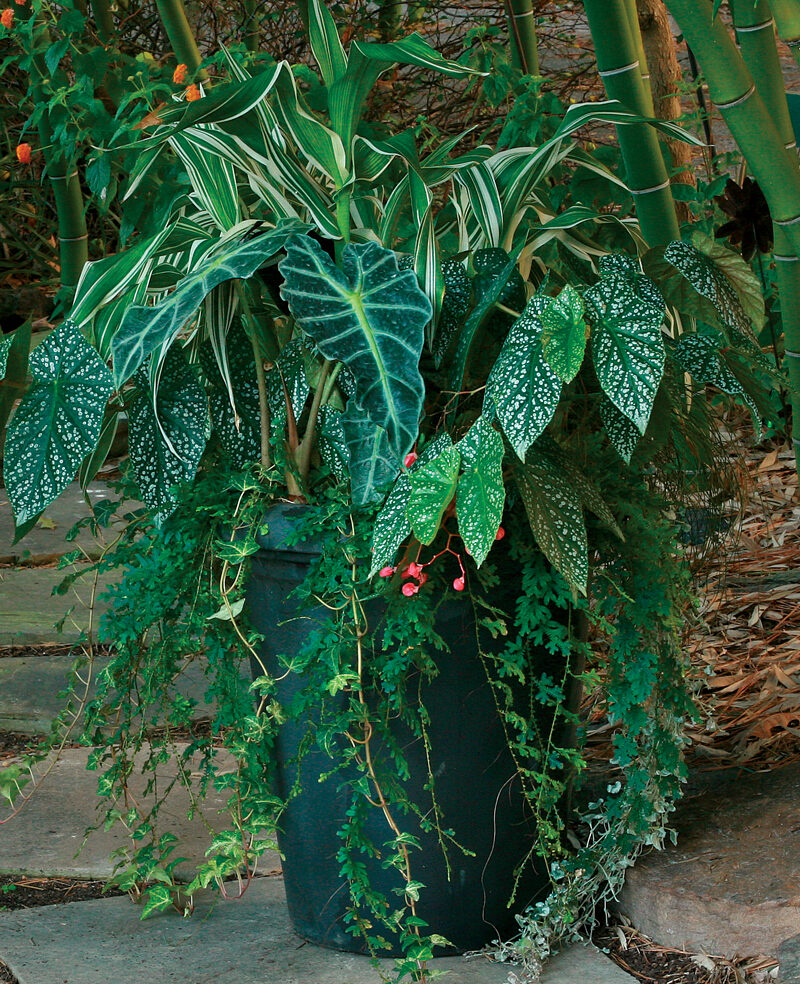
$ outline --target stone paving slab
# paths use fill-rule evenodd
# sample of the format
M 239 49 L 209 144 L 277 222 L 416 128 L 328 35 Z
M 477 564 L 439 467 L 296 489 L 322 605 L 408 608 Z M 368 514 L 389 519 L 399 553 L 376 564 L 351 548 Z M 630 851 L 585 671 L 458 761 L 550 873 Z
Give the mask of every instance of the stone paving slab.
M 0 913 L 0 957 L 23 984 L 140 984 L 147 980 L 163 984 L 216 984 L 223 980 L 236 984 L 380 984 L 380 975 L 366 957 L 334 952 L 304 942 L 291 931 L 281 878 L 257 878 L 239 901 L 225 902 L 208 895 L 199 900 L 195 914 L 188 920 L 175 913 L 163 913 L 140 922 L 138 909 L 126 897 Z M 577 946 L 557 956 L 547 968 L 541 984 L 632 984 L 633 980 L 594 948 Z M 449 971 L 446 984 L 506 984 L 511 967 L 483 959 L 443 958 L 430 962 L 431 969 Z M 383 969 L 391 970 L 391 962 L 382 962 Z
M 53 590 L 63 579 L 69 569 L 62 571 L 49 567 L 0 568 L 0 647 L 75 643 L 89 627 L 90 619 L 88 605 L 93 590 L 89 578 L 75 582 L 65 595 L 53 595 Z M 103 576 L 99 584 L 98 594 L 121 577 L 121 572 L 112 572 Z M 106 606 L 98 601 L 95 607 L 95 626 Z M 56 626 L 64 618 L 62 630 L 57 632 Z
M 0 828 L 0 873 L 107 879 L 113 871 L 112 852 L 130 842 L 121 826 L 93 831 L 80 851 L 86 829 L 99 821 L 98 804 L 104 811 L 115 805 L 108 799 L 101 799 L 97 794 L 98 773 L 85 770 L 89 748 L 64 749 L 59 760 L 21 811 Z M 202 821 L 201 812 L 215 829 L 227 829 L 227 814 L 219 814 L 229 796 L 210 790 L 193 820 L 187 818 L 188 794 L 183 787 L 175 785 L 159 814 L 159 832 L 172 831 L 180 837 L 180 855 L 190 863 L 178 866 L 177 875 L 185 880 L 190 874 L 191 866 L 201 861 L 212 837 Z M 278 852 L 268 852 L 260 862 L 260 870 L 267 872 L 281 869 Z M 144 802 L 144 780 L 135 769 L 130 781 L 130 789 L 140 802 Z M 163 786 L 177 774 L 177 767 L 171 762 L 160 766 L 157 773 Z M 225 754 L 221 767 L 235 768 L 234 758 Z M 0 809 L 0 820 L 6 816 L 7 808 Z M 39 768 L 43 772 L 47 766 L 44 762 Z

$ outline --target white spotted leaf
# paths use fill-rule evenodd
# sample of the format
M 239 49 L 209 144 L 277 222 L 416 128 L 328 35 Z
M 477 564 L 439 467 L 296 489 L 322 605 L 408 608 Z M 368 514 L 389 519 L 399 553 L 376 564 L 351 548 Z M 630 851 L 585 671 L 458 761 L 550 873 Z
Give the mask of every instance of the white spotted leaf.
M 458 481 L 456 505 L 458 528 L 467 550 L 479 566 L 483 563 L 493 544 L 502 519 L 505 497 L 502 469 L 504 446 L 502 438 L 484 416 L 478 418 L 456 447 L 461 455 L 463 472 Z
M 407 509 L 411 494 L 411 484 L 407 474 L 402 472 L 376 517 L 372 542 L 372 559 L 370 577 L 385 567 L 394 565 L 398 549 L 402 543 L 411 534 L 411 524 L 407 516 Z
M 545 305 L 543 298 L 533 297 L 528 303 L 521 317 L 513 324 L 487 381 L 485 400 L 485 412 L 491 414 L 493 408 L 505 434 L 520 459 L 524 460 L 528 449 L 542 433 L 553 417 L 561 395 L 562 383 L 545 358 L 543 347 L 543 327 L 539 316 Z
M 345 363 L 354 374 L 358 403 L 373 425 L 386 431 L 389 446 L 397 457 L 402 459 L 416 440 L 425 387 L 418 367 L 426 327 L 432 316 L 431 306 L 411 270 L 399 271 L 395 254 L 375 243 L 345 245 L 340 270 L 316 242 L 308 237 L 292 237 L 279 267 L 285 281 L 280 290 L 301 329 L 312 338 L 325 358 Z
M 623 414 L 635 424 L 641 434 L 645 431 L 664 368 L 665 352 L 661 329 L 664 308 L 641 297 L 634 284 L 628 277 L 612 275 L 592 286 L 584 295 L 587 317 L 592 326 L 591 334 L 593 362 L 598 379 L 605 393 Z
M 319 409 L 318 420 L 318 447 L 323 463 L 327 466 L 338 481 L 345 481 L 348 475 L 349 455 L 342 423 L 342 411 L 324 403 Z
M 19 405 L 8 429 L 5 446 L 4 478 L 18 527 L 37 515 L 59 495 L 73 479 L 84 458 L 93 451 L 99 439 L 106 403 L 113 390 L 112 376 L 96 352 L 70 320 L 64 322 L 31 353 L 29 366 L 34 381 Z
M 725 344 L 721 338 L 698 334 L 685 334 L 680 337 L 673 351 L 674 360 L 699 383 L 712 385 L 726 394 L 740 397 L 750 410 L 755 421 L 759 421 L 759 413 L 756 404 L 746 392 L 741 383 L 720 357 L 720 346 Z
M 625 462 L 628 465 L 641 435 L 636 425 L 631 421 L 608 399 L 604 397 L 600 404 L 600 415 L 607 434 L 612 445 Z
M 409 473 L 411 492 L 407 508 L 407 515 L 417 539 L 424 544 L 432 543 L 440 527 L 443 515 L 455 495 L 461 457 L 459 452 L 449 441 L 436 456 L 422 463 Z
M 142 500 L 154 512 L 157 524 L 164 521 L 177 505 L 175 489 L 193 480 L 207 441 L 209 430 L 208 400 L 194 370 L 188 363 L 181 349 L 173 346 L 164 360 L 158 387 L 154 395 L 145 366 L 135 373 L 136 393 L 128 408 L 130 460 Z

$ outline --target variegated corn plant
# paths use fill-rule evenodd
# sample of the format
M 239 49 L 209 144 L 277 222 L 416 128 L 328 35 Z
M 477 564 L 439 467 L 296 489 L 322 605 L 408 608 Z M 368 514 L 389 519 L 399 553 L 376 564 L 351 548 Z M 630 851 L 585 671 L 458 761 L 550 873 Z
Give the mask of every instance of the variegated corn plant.
M 85 265 L 68 319 L 30 356 L 31 383 L 8 428 L 4 476 L 21 533 L 77 474 L 85 486 L 103 461 L 123 411 L 129 420 L 131 466 L 143 501 L 162 519 L 174 509 L 181 485 L 192 481 L 211 438 L 238 467 L 258 459 L 295 499 L 313 497 L 315 481 L 349 483 L 353 505 L 379 504 L 372 571 L 391 569 L 403 541 L 432 544 L 443 523 L 455 521 L 467 553 L 480 565 L 497 535 L 509 481 L 524 502 L 538 544 L 576 591 L 586 591 L 589 555 L 584 509 L 615 525 L 585 451 L 598 436 L 629 463 L 643 434 L 651 454 L 670 441 L 670 428 L 698 407 L 683 375 L 738 395 L 758 387 L 737 362 L 736 350 L 758 353 L 752 327 L 763 316 L 746 267 L 718 246 L 677 242 L 642 259 L 608 254 L 590 238 L 603 222 L 618 227 L 618 241 L 644 249 L 634 223 L 578 206 L 554 208 L 550 178 L 566 161 L 617 179 L 578 147 L 573 135 L 588 121 L 640 126 L 643 119 L 614 102 L 573 106 L 545 144 L 495 152 L 485 145 L 455 156 L 459 138 L 421 151 L 412 132 L 379 137 L 360 120 L 365 95 L 384 72 L 399 64 L 470 78 L 471 68 L 442 58 L 417 34 L 390 44 L 353 42 L 346 54 L 331 17 L 319 0 L 309 3 L 310 38 L 322 79 L 311 107 L 287 62 L 252 78 L 231 58 L 232 82 L 156 115 L 126 194 L 132 195 L 159 154 L 175 154 L 186 171 L 164 230 L 115 256 Z M 682 132 L 670 124 L 653 123 L 674 136 Z M 11 337 L 0 351 L 3 361 L 15 343 Z

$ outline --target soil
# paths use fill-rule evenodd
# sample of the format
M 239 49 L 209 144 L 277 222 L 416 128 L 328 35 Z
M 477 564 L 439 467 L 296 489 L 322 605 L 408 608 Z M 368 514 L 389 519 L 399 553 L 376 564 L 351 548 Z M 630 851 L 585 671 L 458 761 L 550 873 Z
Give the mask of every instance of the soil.
M 122 896 L 126 893 L 112 887 L 107 887 L 104 880 L 88 880 L 69 878 L 20 875 L 0 875 L 0 911 L 25 909 L 42 906 L 98 899 L 104 897 Z

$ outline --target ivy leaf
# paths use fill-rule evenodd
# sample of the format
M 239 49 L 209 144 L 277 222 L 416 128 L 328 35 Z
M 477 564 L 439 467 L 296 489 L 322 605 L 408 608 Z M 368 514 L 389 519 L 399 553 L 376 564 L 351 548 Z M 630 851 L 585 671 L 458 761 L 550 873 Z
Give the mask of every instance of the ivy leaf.
M 457 446 L 464 470 L 458 481 L 456 507 L 459 532 L 466 548 L 479 566 L 484 562 L 493 544 L 502 519 L 505 497 L 502 469 L 504 446 L 502 437 L 484 416 L 478 418 Z
M 760 417 L 757 406 L 744 389 L 741 383 L 720 357 L 720 345 L 722 339 L 700 334 L 684 334 L 679 339 L 673 351 L 673 356 L 676 362 L 700 383 L 713 385 L 724 393 L 734 396 L 740 396 L 751 412 L 758 427 Z
M 634 423 L 643 435 L 664 369 L 665 353 L 661 330 L 663 308 L 640 297 L 630 280 L 617 274 L 595 284 L 585 293 L 586 313 L 592 325 L 592 347 L 594 367 L 603 390 L 622 413 Z
M 134 378 L 138 389 L 128 408 L 129 424 L 129 454 L 135 477 L 143 502 L 156 513 L 156 522 L 160 524 L 174 510 L 177 500 L 174 489 L 193 479 L 207 441 L 209 427 L 207 395 L 180 348 L 173 348 L 167 353 L 155 393 L 150 384 L 146 368 L 139 369 Z
M 248 278 L 272 256 L 279 251 L 297 228 L 297 223 L 282 223 L 276 228 L 250 239 L 224 237 L 203 245 L 193 257 L 193 268 L 167 297 L 156 305 L 135 305 L 128 310 L 112 342 L 114 377 L 118 389 L 152 352 L 170 344 L 196 313 L 206 296 L 216 287 L 227 280 Z
M 29 363 L 33 383 L 19 405 L 8 429 L 5 446 L 4 478 L 18 527 L 39 513 L 60 494 L 73 479 L 83 459 L 93 451 L 99 439 L 105 405 L 113 390 L 111 375 L 94 349 L 71 321 L 66 320 L 31 353 Z
M 411 483 L 407 474 L 403 472 L 399 476 L 393 488 L 376 517 L 372 542 L 372 562 L 370 572 L 370 577 L 386 566 L 393 566 L 399 547 L 410 534 L 412 530 L 407 514 L 407 509 L 411 494 Z
M 407 515 L 416 537 L 424 544 L 430 544 L 434 539 L 439 529 L 445 511 L 455 495 L 461 458 L 459 451 L 449 442 L 435 457 L 423 463 L 418 463 L 418 467 L 409 473 L 411 493 L 407 509 Z
M 396 478 L 401 469 L 391 446 L 386 431 L 372 422 L 355 400 L 351 398 L 341 418 L 349 459 L 349 470 L 352 501 L 358 506 L 380 499 L 382 493 Z
M 319 409 L 318 420 L 318 447 L 323 463 L 327 466 L 338 481 L 345 481 L 348 475 L 349 455 L 342 423 L 342 411 L 324 403 Z
M 558 377 L 565 383 L 571 382 L 576 375 L 583 361 L 587 338 L 587 327 L 583 318 L 584 306 L 582 298 L 574 288 L 567 284 L 559 294 L 542 312 L 541 319 L 543 328 L 542 343 L 545 358 Z
M 581 499 L 572 480 L 546 456 L 532 448 L 524 464 L 515 462 L 514 470 L 517 483 L 535 540 L 545 556 L 564 578 L 573 590 L 585 594 L 588 576 L 588 544 Z
M 354 374 L 359 403 L 373 425 L 385 430 L 390 447 L 398 458 L 406 454 L 416 439 L 425 387 L 419 370 L 425 327 L 432 317 L 431 303 L 420 289 L 413 271 L 399 271 L 394 253 L 375 243 L 345 245 L 341 271 L 313 239 L 294 235 L 287 246 L 287 255 L 278 266 L 286 281 L 280 290 L 302 330 L 314 340 L 324 357 L 347 364 Z
M 603 397 L 600 406 L 600 416 L 611 444 L 628 465 L 641 435 L 636 425 L 631 421 L 607 398 Z
M 528 303 L 522 315 L 513 325 L 487 380 L 484 407 L 491 413 L 492 406 L 505 434 L 520 459 L 524 460 L 528 449 L 542 433 L 552 418 L 560 399 L 562 383 L 545 358 L 543 347 L 543 327 L 539 316 L 547 299 L 534 296 Z

